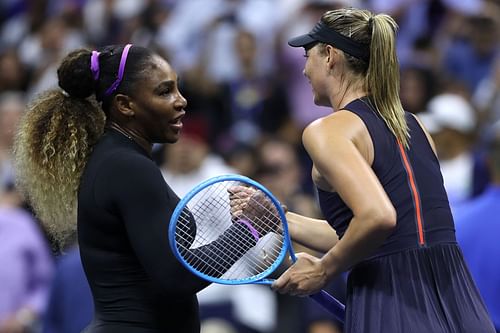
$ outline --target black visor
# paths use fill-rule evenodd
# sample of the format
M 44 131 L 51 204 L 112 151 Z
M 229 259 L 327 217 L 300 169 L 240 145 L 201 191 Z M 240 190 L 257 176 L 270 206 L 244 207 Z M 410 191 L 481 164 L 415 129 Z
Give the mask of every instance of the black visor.
M 320 20 L 309 33 L 293 38 L 288 41 L 288 44 L 293 47 L 304 47 L 312 43 L 319 42 L 330 44 L 339 49 L 357 58 L 368 62 L 370 53 L 369 50 L 369 45 L 357 42 L 350 38 L 343 35 L 331 28 L 321 21 Z

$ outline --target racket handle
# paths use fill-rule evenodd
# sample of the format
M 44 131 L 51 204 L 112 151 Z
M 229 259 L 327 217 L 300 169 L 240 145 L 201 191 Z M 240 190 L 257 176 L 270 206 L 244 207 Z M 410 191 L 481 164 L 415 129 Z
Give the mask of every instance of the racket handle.
M 335 298 L 327 292 L 323 290 L 315 294 L 309 296 L 321 305 L 335 317 L 339 323 L 344 324 L 345 316 L 345 306 Z

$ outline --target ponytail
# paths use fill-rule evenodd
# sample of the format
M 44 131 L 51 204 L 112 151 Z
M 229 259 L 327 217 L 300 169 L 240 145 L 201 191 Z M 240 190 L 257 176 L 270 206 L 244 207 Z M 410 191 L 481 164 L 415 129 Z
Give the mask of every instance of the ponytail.
M 16 168 L 16 179 L 18 187 L 34 210 L 49 235 L 58 246 L 64 246 L 67 240 L 76 233 L 76 217 L 77 195 L 81 175 L 93 146 L 102 134 L 106 116 L 94 98 L 90 97 L 93 93 L 93 83 L 90 70 L 90 51 L 82 50 L 72 53 L 65 58 L 58 71 L 60 85 L 62 89 L 48 91 L 33 100 L 21 121 L 14 141 L 14 160 Z
M 396 52 L 395 41 L 395 33 L 397 29 L 397 23 L 389 16 L 384 14 L 380 14 L 371 17 L 367 23 L 372 30 L 370 48 L 370 57 L 365 84 L 370 94 L 372 103 L 385 121 L 388 127 L 402 145 L 408 148 L 409 134 L 408 127 L 405 118 L 405 114 L 399 96 L 400 82 L 399 65 Z
M 63 246 L 69 238 L 74 235 L 76 228 L 77 194 L 82 173 L 93 148 L 103 133 L 106 118 L 111 112 L 111 108 L 116 94 L 132 95 L 142 81 L 150 74 L 149 70 L 154 67 L 151 62 L 155 54 L 149 49 L 138 46 L 109 45 L 94 51 L 83 49 L 73 51 L 64 58 L 57 71 L 60 89 L 48 91 L 33 100 L 23 118 L 15 138 L 14 149 L 17 184 L 51 237 L 59 246 Z
M 364 87 L 370 97 L 371 103 L 384 120 L 390 130 L 403 145 L 407 148 L 410 135 L 405 118 L 405 114 L 399 97 L 400 81 L 399 66 L 396 51 L 395 33 L 398 27 L 396 23 L 389 15 L 383 14 L 374 15 L 368 10 L 348 8 L 329 11 L 322 15 L 322 19 L 330 28 L 351 40 L 362 50 L 361 55 L 365 54 L 364 46 L 366 45 L 367 58 L 347 52 L 344 53 L 347 64 L 352 73 L 362 78 Z

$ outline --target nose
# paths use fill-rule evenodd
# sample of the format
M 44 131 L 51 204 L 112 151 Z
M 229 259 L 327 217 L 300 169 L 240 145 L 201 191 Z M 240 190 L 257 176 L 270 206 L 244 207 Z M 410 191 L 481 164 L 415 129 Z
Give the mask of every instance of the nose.
M 179 92 L 176 99 L 175 103 L 175 107 L 178 109 L 185 109 L 187 105 L 187 101 L 181 93 Z

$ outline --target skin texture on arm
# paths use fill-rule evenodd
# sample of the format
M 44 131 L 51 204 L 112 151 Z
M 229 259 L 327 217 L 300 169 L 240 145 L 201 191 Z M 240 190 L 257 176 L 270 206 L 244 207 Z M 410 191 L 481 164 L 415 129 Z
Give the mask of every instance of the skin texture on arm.
M 334 229 L 330 226 L 326 220 L 317 219 L 303 216 L 292 212 L 287 212 L 286 216 L 290 235 L 292 235 L 295 242 L 312 250 L 325 253 L 331 249 L 338 241 L 338 237 Z
M 322 179 L 333 189 L 337 192 L 352 211 L 354 216 L 342 239 L 320 259 L 306 254 L 299 254 L 297 262 L 273 284 L 273 288 L 280 292 L 295 295 L 307 295 L 317 292 L 330 280 L 339 274 L 345 271 L 370 254 L 379 247 L 392 231 L 396 224 L 396 213 L 388 197 L 362 152 L 368 151 L 370 147 L 366 148 L 369 136 L 368 132 L 361 119 L 347 111 L 340 111 L 311 123 L 305 130 L 303 136 L 304 145 Z
M 296 213 L 290 212 L 284 206 L 289 233 L 294 242 L 310 250 L 324 253 L 331 249 L 338 241 L 338 237 L 334 229 L 324 220 L 307 217 Z M 255 194 L 255 189 L 242 186 L 234 186 L 232 189 L 234 193 L 231 199 L 231 213 L 235 216 L 239 216 L 243 210 L 250 197 Z M 268 231 L 264 231 L 266 234 Z

